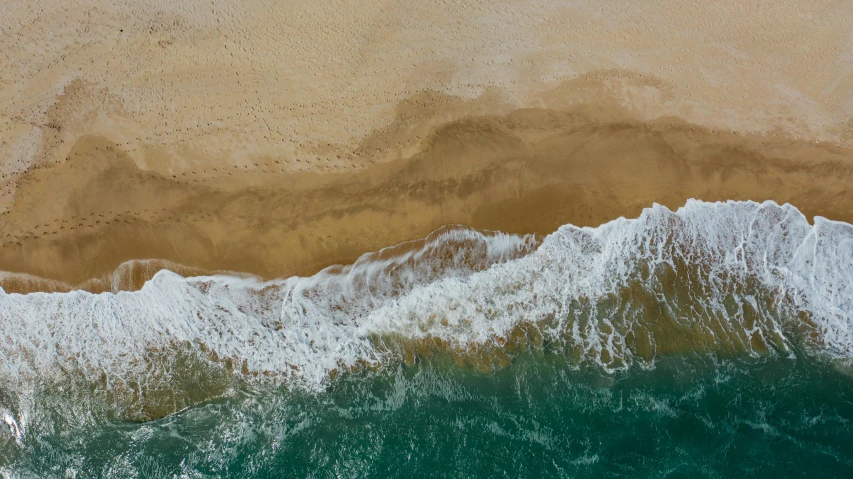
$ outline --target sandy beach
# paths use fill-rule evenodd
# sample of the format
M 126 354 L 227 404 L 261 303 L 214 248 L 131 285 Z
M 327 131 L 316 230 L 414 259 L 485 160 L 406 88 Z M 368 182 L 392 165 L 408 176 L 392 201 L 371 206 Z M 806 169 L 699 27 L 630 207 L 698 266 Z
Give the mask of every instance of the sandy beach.
M 849 477 L 853 464 L 853 59 L 853 0 L 331 0 L 0 0 L 0 478 L 90 478 L 473 477 Z
M 170 8 L 155 2 L 51 2 L 36 6 L 13 2 L 0 6 L 0 260 L 0 285 L 8 292 L 137 289 L 162 267 L 187 275 L 226 271 L 269 278 L 311 274 L 326 266 L 350 262 L 364 253 L 423 236 L 446 224 L 509 232 L 547 234 L 566 223 L 595 226 L 621 216 L 634 217 L 655 202 L 676 209 L 689 198 L 790 202 L 807 215 L 853 222 L 853 28 L 850 2 L 643 2 L 643 6 L 613 2 L 447 2 L 414 6 L 371 0 L 316 4 L 312 2 L 182 2 Z

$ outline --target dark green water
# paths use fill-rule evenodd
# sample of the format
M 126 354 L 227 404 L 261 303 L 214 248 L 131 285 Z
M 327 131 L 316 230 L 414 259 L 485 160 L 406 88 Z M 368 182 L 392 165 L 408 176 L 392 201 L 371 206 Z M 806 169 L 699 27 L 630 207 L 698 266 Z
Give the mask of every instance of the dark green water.
M 508 367 L 488 374 L 446 365 L 424 364 L 339 378 L 322 393 L 306 393 L 280 388 L 240 393 L 236 399 L 204 405 L 158 421 L 144 424 L 109 422 L 93 412 L 70 414 L 64 424 L 57 417 L 47 429 L 31 432 L 8 471 L 31 472 L 37 477 L 493 477 L 851 477 L 853 465 L 853 380 L 829 365 L 805 359 L 726 360 L 667 358 L 651 370 L 634 369 L 617 376 L 570 368 L 560 355 L 521 356 Z

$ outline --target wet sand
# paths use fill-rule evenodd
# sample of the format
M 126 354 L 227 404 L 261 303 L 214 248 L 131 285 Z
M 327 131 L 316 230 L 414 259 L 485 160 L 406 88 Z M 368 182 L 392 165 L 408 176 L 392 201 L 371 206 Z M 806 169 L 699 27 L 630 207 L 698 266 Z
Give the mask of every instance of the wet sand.
M 192 275 L 216 271 L 233 271 L 270 278 L 312 274 L 327 265 L 351 262 L 363 253 L 424 236 L 443 225 L 462 224 L 485 230 L 547 234 L 566 223 L 595 226 L 620 216 L 634 217 L 655 201 L 675 210 L 689 198 L 716 201 L 745 199 L 790 202 L 809 215 L 853 222 L 853 152 L 838 146 L 774 136 L 718 132 L 673 118 L 642 122 L 618 106 L 605 104 L 559 109 L 521 109 L 500 115 L 471 115 L 433 127 L 426 136 L 410 138 L 404 132 L 414 130 L 406 106 L 416 104 L 440 114 L 441 103 L 454 101 L 441 95 L 421 95 L 402 106 L 393 125 L 367 138 L 361 147 L 366 152 L 375 144 L 400 144 L 408 158 L 374 164 L 352 173 L 289 172 L 274 160 L 259 163 L 260 173 L 239 168 L 196 171 L 171 177 L 139 169 L 121 147 L 104 137 L 83 137 L 77 141 L 62 164 L 32 169 L 22 176 L 11 211 L 2 216 L 0 262 L 3 270 L 49 280 L 6 274 L 0 284 L 8 291 L 87 289 L 91 291 L 137 289 L 161 267 Z

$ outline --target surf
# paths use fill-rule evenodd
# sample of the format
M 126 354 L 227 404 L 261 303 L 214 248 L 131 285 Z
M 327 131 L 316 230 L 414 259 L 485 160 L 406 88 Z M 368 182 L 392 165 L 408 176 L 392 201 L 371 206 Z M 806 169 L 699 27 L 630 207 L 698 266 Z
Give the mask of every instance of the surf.
M 159 391 L 170 391 L 168 405 L 155 408 L 161 416 L 228 393 L 233 376 L 321 391 L 341 374 L 359 370 L 380 371 L 398 364 L 413 364 L 426 357 L 442 356 L 461 366 L 487 371 L 504 367 L 523 351 L 557 351 L 570 365 L 590 365 L 610 374 L 635 366 L 652 369 L 659 358 L 672 355 L 767 356 L 796 357 L 799 353 L 846 363 L 853 357 L 853 225 L 816 217 L 812 225 L 793 205 L 734 201 L 713 203 L 691 200 L 675 212 L 655 204 L 635 219 L 620 218 L 595 228 L 566 225 L 544 238 L 478 231 L 463 227 L 446 227 L 425 238 L 365 255 L 351 265 L 327 268 L 315 275 L 270 281 L 221 275 L 184 278 L 167 270 L 160 271 L 138 291 L 93 294 L 83 291 L 0 295 L 0 379 L 5 390 L 21 399 L 47 384 L 113 391 L 114 406 L 123 411 L 143 411 Z M 184 402 L 174 397 L 202 390 L 199 397 Z

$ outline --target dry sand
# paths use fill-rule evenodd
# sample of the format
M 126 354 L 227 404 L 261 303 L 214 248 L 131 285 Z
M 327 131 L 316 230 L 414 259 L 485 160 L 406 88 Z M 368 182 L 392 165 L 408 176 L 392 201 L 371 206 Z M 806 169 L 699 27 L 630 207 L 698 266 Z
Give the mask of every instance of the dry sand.
M 185 274 L 233 270 L 269 278 L 311 272 L 454 223 L 504 231 L 548 233 L 565 222 L 592 226 L 619 216 L 635 216 L 654 201 L 675 208 L 691 196 L 707 200 L 743 199 L 789 201 L 806 214 L 853 222 L 853 4 L 847 1 L 592 1 L 388 2 L 368 0 L 329 3 L 305 2 L 93 2 L 72 1 L 0 4 L 0 198 L 0 285 L 8 291 L 135 289 L 163 266 Z

